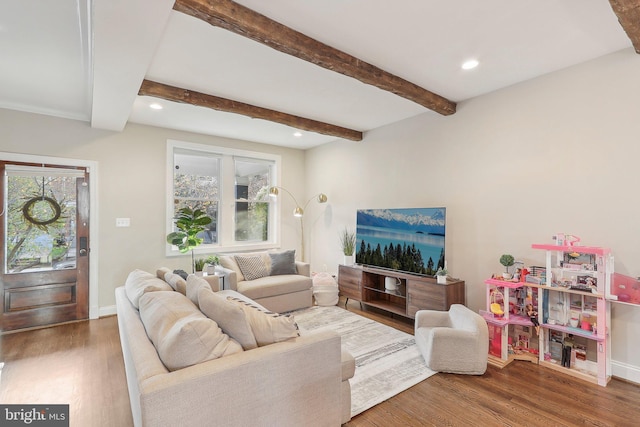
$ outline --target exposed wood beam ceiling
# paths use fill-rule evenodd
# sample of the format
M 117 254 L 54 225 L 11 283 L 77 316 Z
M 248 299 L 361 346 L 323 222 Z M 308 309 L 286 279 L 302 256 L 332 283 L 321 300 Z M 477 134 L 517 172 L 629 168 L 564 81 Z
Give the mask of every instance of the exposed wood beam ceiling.
M 150 96 L 176 102 L 189 104 L 248 116 L 254 118 L 262 119 L 283 124 L 299 129 L 356 141 L 361 141 L 363 137 L 362 132 L 288 114 L 240 102 L 167 85 L 147 80 L 144 80 L 139 91 L 140 96 Z
M 640 0 L 610 0 L 611 7 L 617 16 L 620 23 L 635 48 L 636 53 L 640 53 Z
M 229 0 L 177 0 L 173 9 L 202 20 L 214 26 L 219 27 L 256 41 L 279 51 L 353 78 L 405 98 L 443 115 L 455 114 L 456 108 L 455 103 L 368 63 L 309 37 L 248 8 Z
M 369 84 L 407 99 L 443 115 L 450 115 L 456 112 L 456 103 L 350 55 L 318 41 L 230 0 L 177 0 L 174 5 L 175 10 L 200 19 L 214 26 L 219 27 L 261 43 L 279 51 Z M 140 88 L 139 95 L 153 96 L 177 102 L 185 103 L 272 121 L 300 129 L 357 141 L 362 140 L 362 132 L 239 102 L 151 81 L 145 80 Z

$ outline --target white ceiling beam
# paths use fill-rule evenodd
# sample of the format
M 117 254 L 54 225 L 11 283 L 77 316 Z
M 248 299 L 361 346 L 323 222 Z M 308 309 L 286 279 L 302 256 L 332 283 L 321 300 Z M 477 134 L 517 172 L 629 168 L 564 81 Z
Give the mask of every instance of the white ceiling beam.
M 91 119 L 91 127 L 116 131 L 123 131 L 129 117 L 139 89 L 151 62 L 157 46 L 163 34 L 172 10 L 174 0 L 94 0 L 93 43 L 93 99 Z

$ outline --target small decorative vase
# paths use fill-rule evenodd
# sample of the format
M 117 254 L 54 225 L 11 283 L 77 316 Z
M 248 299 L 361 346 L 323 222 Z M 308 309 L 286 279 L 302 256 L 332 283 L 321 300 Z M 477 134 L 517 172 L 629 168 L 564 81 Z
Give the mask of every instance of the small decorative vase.
M 385 290 L 389 291 L 393 291 L 397 290 L 398 285 L 397 280 L 395 277 L 385 277 Z
M 354 264 L 354 259 L 353 255 L 345 255 L 344 258 L 344 265 L 350 266 Z
M 512 274 L 510 273 L 505 272 L 503 273 L 502 274 L 503 279 L 508 280 L 510 280 L 512 278 Z
M 447 284 L 447 276 L 439 275 L 437 276 L 436 276 L 438 285 L 439 284 Z

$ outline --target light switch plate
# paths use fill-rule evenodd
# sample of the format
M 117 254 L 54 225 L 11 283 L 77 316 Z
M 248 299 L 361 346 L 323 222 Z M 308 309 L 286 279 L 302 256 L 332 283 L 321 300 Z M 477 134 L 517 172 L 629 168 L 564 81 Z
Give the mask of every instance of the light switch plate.
M 130 225 L 130 218 L 116 218 L 116 227 L 129 227 Z

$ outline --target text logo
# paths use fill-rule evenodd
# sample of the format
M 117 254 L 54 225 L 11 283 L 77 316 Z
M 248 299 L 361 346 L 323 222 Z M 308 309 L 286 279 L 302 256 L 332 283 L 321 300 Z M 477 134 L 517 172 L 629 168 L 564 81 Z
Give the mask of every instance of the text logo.
M 34 405 L 30 404 L 20 405 L 15 404 L 13 405 L 0 405 L 0 425 L 9 427 L 16 426 L 58 427 L 69 427 L 69 405 Z

